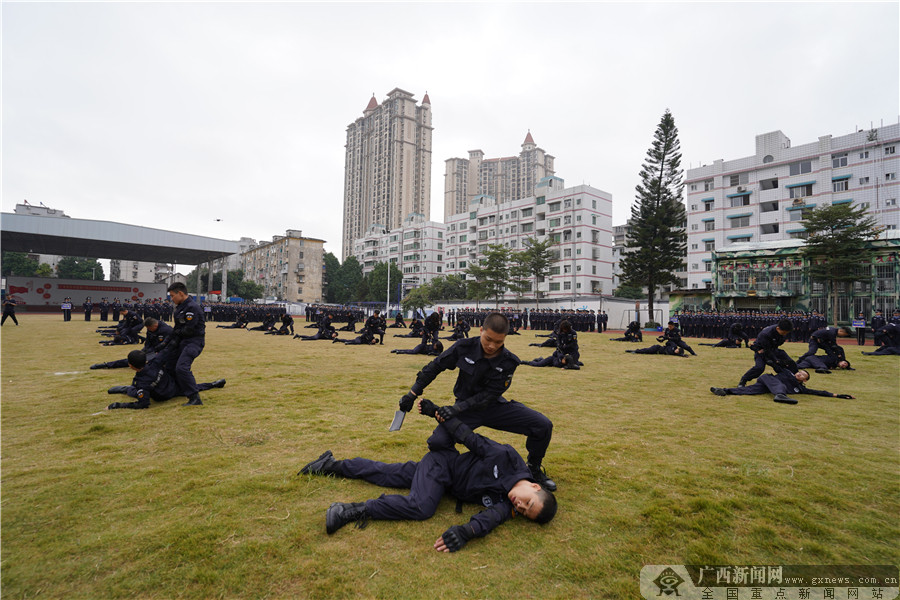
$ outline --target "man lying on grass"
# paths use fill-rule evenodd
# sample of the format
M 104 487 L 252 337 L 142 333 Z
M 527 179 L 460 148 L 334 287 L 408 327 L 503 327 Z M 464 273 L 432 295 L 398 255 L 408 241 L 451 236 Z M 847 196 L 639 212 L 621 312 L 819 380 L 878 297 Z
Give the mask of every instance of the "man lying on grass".
M 845 394 L 836 394 L 826 391 L 809 389 L 804 385 L 811 375 L 805 370 L 801 369 L 794 373 L 786 370 L 778 373 L 761 375 L 754 384 L 735 388 L 723 388 L 711 387 L 710 391 L 718 396 L 735 395 L 759 395 L 767 393 L 773 393 L 775 402 L 790 404 L 798 404 L 797 400 L 787 396 L 788 393 L 801 394 L 806 394 L 847 399 L 853 399 L 853 395 Z
M 433 543 L 436 551 L 457 552 L 472 538 L 485 536 L 496 527 L 518 513 L 541 524 L 549 522 L 556 515 L 557 505 L 555 496 L 533 480 L 533 474 L 523 459 L 512 446 L 500 444 L 473 432 L 469 426 L 454 417 L 440 424 L 453 438 L 467 447 L 470 451 L 460 454 L 455 448 L 430 451 L 419 462 L 387 463 L 360 458 L 337 461 L 329 450 L 302 468 L 299 474 L 332 474 L 350 478 L 361 479 L 380 486 L 411 489 L 408 495 L 382 495 L 378 498 L 356 503 L 332 503 L 326 513 L 326 533 L 332 534 L 348 523 L 355 522 L 358 528 L 366 527 L 368 520 L 424 520 L 433 516 L 444 493 L 448 492 L 462 502 L 476 503 L 486 507 L 465 524 L 451 527 Z M 435 419 L 438 407 L 425 398 L 419 401 L 419 412 Z
M 132 402 L 115 402 L 108 405 L 107 410 L 120 409 L 144 409 L 149 408 L 151 399 L 155 401 L 165 401 L 177 396 L 186 396 L 186 392 L 179 387 L 176 377 L 165 368 L 166 354 L 162 352 L 149 359 L 146 353 L 140 350 L 136 350 L 129 353 L 127 359 L 129 367 L 135 372 L 131 386 L 115 386 L 108 389 L 108 394 L 124 394 L 136 399 Z M 204 391 L 215 388 L 223 388 L 227 382 L 224 378 L 214 382 L 196 384 L 198 391 Z

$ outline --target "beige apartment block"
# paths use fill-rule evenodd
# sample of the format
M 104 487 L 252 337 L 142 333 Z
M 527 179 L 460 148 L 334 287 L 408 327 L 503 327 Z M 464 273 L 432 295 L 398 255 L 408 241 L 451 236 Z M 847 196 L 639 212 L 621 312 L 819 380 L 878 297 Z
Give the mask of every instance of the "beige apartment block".
M 304 237 L 300 230 L 287 230 L 284 236 L 274 236 L 272 241 L 262 241 L 249 247 L 241 256 L 245 278 L 265 287 L 265 298 L 290 302 L 319 302 L 323 301 L 324 273 L 324 240 Z
M 451 216 L 467 212 L 470 203 L 478 196 L 490 196 L 498 203 L 509 202 L 530 196 L 536 186 L 543 178 L 554 175 L 554 158 L 536 145 L 529 130 L 522 145 L 518 156 L 485 159 L 483 150 L 470 150 L 468 159 L 452 158 L 445 161 L 444 221 L 448 222 Z
M 346 141 L 343 226 L 342 237 L 342 261 L 353 254 L 353 241 L 364 237 L 374 223 L 387 230 L 401 227 L 405 218 L 411 214 L 422 214 L 427 221 L 430 214 L 432 131 L 431 102 L 426 92 L 419 106 L 410 92 L 395 87 L 379 105 L 373 95 L 362 116 L 348 126 Z

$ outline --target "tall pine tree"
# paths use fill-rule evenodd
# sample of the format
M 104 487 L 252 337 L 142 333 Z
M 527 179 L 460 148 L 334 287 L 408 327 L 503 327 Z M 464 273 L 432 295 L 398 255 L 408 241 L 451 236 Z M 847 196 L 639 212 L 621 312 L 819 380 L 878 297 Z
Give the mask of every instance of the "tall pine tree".
M 680 144 L 674 119 L 667 108 L 656 130 L 653 143 L 648 152 L 640 173 L 641 182 L 636 188 L 636 200 L 632 207 L 631 231 L 626 241 L 626 251 L 620 261 L 623 284 L 647 288 L 649 314 L 652 321 L 654 313 L 654 298 L 657 287 L 669 284 L 679 284 L 675 272 L 684 265 L 686 246 L 686 212 L 681 200 L 683 189 Z

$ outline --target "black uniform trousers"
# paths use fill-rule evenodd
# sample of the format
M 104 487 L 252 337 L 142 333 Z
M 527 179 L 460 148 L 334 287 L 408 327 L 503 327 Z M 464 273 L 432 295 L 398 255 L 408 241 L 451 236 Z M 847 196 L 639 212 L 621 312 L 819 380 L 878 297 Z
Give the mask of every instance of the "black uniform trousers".
M 190 397 L 200 391 L 191 369 L 193 361 L 203 350 L 205 343 L 203 339 L 188 338 L 181 341 L 177 349 L 171 352 L 166 358 L 165 367 L 170 373 L 174 373 L 178 387 L 182 390 L 185 396 Z
M 741 378 L 741 382 L 747 382 L 757 378 L 764 373 L 767 363 L 767 359 L 771 358 L 782 364 L 796 373 L 797 368 L 796 363 L 787 354 L 784 350 L 778 349 L 773 350 L 768 350 L 761 353 L 754 350 L 754 358 L 755 362 L 754 366 L 745 373 Z
M 368 500 L 365 507 L 370 518 L 381 520 L 424 520 L 433 516 L 446 490 L 452 484 L 452 463 L 460 455 L 454 450 L 430 451 L 420 462 L 410 461 L 403 463 L 385 463 L 363 458 L 356 458 L 341 461 L 339 471 L 346 477 L 364 480 L 379 486 L 386 487 L 411 489 L 408 495 L 390 494 L 382 494 L 379 498 Z
M 455 417 L 473 429 L 481 426 L 526 436 L 527 462 L 531 465 L 541 465 L 551 440 L 553 425 L 549 418 L 517 401 L 494 401 L 482 409 L 472 409 L 460 413 Z M 455 440 L 447 433 L 446 428 L 438 426 L 427 441 L 429 450 L 434 451 L 455 448 Z

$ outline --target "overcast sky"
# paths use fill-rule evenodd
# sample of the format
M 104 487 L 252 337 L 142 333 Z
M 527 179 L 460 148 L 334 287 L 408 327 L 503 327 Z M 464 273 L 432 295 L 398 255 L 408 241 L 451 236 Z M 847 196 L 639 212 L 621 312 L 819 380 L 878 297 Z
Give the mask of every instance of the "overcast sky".
M 320 239 L 340 258 L 344 149 L 346 126 L 361 116 L 373 92 L 380 103 L 395 86 L 431 100 L 434 115 L 431 219 L 442 220 L 444 160 L 481 148 L 488 158 L 517 155 L 529 129 L 539 147 L 556 157 L 556 172 L 568 185 L 589 184 L 613 194 L 614 225 L 627 219 L 641 166 L 663 112 L 671 109 L 680 135 L 684 168 L 753 155 L 755 135 L 781 129 L 795 146 L 897 120 L 900 112 L 900 11 L 898 2 L 798 3 L 455 3 L 40 3 L 3 1 L 2 10 L 2 211 L 10 213 L 21 200 L 62 210 L 73 218 L 110 220 L 230 239 L 270 239 L 290 228 Z

